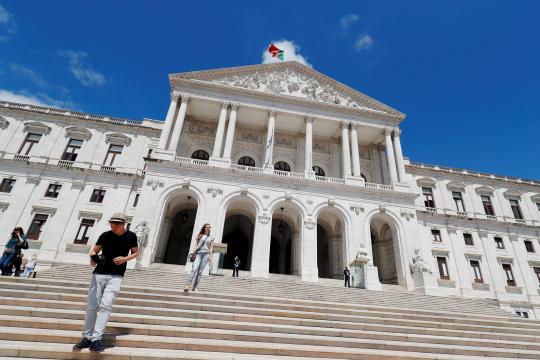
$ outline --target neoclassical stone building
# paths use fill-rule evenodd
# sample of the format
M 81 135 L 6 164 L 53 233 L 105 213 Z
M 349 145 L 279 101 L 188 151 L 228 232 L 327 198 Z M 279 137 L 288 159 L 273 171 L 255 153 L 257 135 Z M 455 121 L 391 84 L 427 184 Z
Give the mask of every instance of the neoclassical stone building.
M 143 251 L 136 265 L 144 269 L 154 263 L 185 264 L 195 236 L 204 223 L 211 223 L 217 241 L 229 245 L 223 267 L 230 268 L 233 257 L 240 256 L 243 268 L 254 277 L 268 277 L 270 273 L 299 275 L 303 281 L 316 281 L 320 278 L 341 278 L 343 270 L 362 248 L 371 258 L 366 271 L 368 289 L 383 289 L 388 284 L 432 295 L 496 298 L 502 307 L 532 317 L 540 317 L 540 182 L 415 163 L 402 156 L 399 125 L 406 115 L 295 61 L 170 75 L 171 99 L 165 121 L 150 120 L 135 121 L 0 101 L 0 230 L 4 244 L 13 226 L 24 226 L 31 240 L 31 252 L 36 252 L 43 267 L 55 262 L 87 262 L 87 252 L 101 232 L 108 229 L 107 219 L 113 212 L 122 211 L 129 215 L 131 230 L 137 228 Z

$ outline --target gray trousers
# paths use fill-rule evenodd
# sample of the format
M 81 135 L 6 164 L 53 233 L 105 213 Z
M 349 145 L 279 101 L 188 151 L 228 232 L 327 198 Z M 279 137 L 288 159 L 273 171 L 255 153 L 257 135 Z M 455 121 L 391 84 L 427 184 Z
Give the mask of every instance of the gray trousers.
M 86 315 L 83 336 L 92 341 L 101 340 L 107 323 L 111 313 L 113 305 L 120 290 L 123 277 L 118 275 L 108 275 L 94 274 L 91 281 L 88 294 Z
M 195 281 L 193 285 L 193 290 L 195 290 L 198 285 L 203 272 L 210 258 L 210 253 L 198 253 L 195 260 L 193 264 L 192 270 L 188 278 L 188 282 L 186 286 L 189 287 L 189 286 L 195 276 Z

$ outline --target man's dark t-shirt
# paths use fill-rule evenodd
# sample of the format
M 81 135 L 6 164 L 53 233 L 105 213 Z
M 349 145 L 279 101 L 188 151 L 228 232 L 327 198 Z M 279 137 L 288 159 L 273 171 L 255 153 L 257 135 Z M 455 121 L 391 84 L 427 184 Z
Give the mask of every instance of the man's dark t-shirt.
M 126 231 L 122 236 L 115 235 L 112 231 L 108 231 L 101 234 L 101 235 L 95 245 L 102 245 L 102 248 L 99 261 L 94 271 L 94 274 L 111 275 L 117 275 L 124 276 L 128 262 L 120 265 L 115 265 L 113 259 L 120 256 L 128 256 L 131 248 L 137 247 L 137 237 L 132 231 Z

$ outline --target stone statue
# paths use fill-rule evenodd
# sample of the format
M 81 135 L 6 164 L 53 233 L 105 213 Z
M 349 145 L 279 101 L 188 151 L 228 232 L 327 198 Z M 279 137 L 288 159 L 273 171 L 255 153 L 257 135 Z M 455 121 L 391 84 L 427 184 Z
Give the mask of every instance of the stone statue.
M 426 272 L 430 274 L 432 274 L 432 272 L 429 267 L 427 263 L 425 262 L 420 254 L 420 249 L 415 249 L 415 254 L 412 258 L 412 263 L 411 261 L 410 268 L 412 273 L 421 273 L 419 274 Z
M 362 263 L 366 263 L 370 261 L 371 259 L 372 258 L 368 255 L 368 251 L 364 246 L 364 244 L 361 244 L 359 249 L 357 252 L 355 259 L 356 262 Z
M 147 241 L 149 230 L 149 228 L 147 224 L 147 221 L 143 219 L 134 229 L 134 233 L 136 234 L 139 248 L 143 248 L 147 245 Z

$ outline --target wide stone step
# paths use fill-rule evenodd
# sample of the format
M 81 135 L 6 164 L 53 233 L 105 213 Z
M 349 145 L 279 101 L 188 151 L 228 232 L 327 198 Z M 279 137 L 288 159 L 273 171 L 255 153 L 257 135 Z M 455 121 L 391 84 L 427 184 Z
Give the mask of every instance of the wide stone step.
M 381 318 L 407 320 L 425 320 L 430 321 L 434 318 L 433 314 L 412 314 L 405 312 L 400 312 L 382 308 L 374 309 L 348 309 L 325 306 L 302 305 L 255 301 L 241 300 L 225 300 L 211 297 L 207 294 L 199 293 L 192 294 L 188 297 L 182 292 L 178 294 L 149 294 L 129 291 L 122 291 L 116 304 L 123 305 L 146 306 L 169 306 L 173 308 L 192 309 L 199 309 L 200 304 L 225 308 L 237 307 L 246 308 L 261 308 L 305 312 L 337 314 L 356 316 L 375 316 Z M 42 299 L 82 302 L 86 301 L 87 289 L 82 288 L 66 287 L 20 283 L 5 284 L 12 290 L 5 295 L 23 298 L 34 298 L 38 297 Z M 540 329 L 540 323 L 529 321 L 517 321 L 511 318 L 485 318 L 477 319 L 473 317 L 463 317 L 448 315 L 437 315 L 436 320 L 454 323 L 475 324 L 489 326 L 499 326 L 506 325 L 511 327 L 532 328 Z
M 240 339 L 244 341 L 259 341 L 277 343 L 286 343 L 307 344 L 311 342 L 315 345 L 357 347 L 354 339 L 365 339 L 434 344 L 444 344 L 452 346 L 486 347 L 525 350 L 540 350 L 540 343 L 534 341 L 530 342 L 522 341 L 504 341 L 500 339 L 483 339 L 468 337 L 437 336 L 431 335 L 416 335 L 404 333 L 394 333 L 375 331 L 348 331 L 340 329 L 329 329 L 322 331 L 316 328 L 300 328 L 296 327 L 282 328 L 274 326 L 257 328 L 233 323 L 212 323 L 220 327 L 204 326 L 199 323 L 194 326 L 174 326 L 111 322 L 107 325 L 107 333 L 118 335 L 124 334 L 178 337 L 207 338 L 226 340 L 231 339 Z M 74 331 L 80 331 L 83 326 L 83 319 L 77 320 L 37 317 L 29 317 L 6 315 L 0 315 L 0 321 L 5 327 L 47 329 Z
M 257 341 L 244 340 L 241 334 L 235 335 L 231 334 L 230 338 L 225 340 L 210 338 L 203 339 L 188 337 L 176 337 L 140 335 L 116 335 L 111 338 L 107 338 L 105 342 L 121 347 L 132 347 L 175 350 L 194 351 L 203 350 L 211 352 L 234 353 L 245 353 L 263 355 L 279 355 L 309 357 L 332 357 L 336 359 L 362 359 L 362 350 L 368 349 L 410 352 L 418 352 L 470 356 L 489 356 L 507 358 L 540 359 L 540 351 L 521 350 L 497 348 L 458 346 L 449 346 L 445 344 L 406 343 L 400 342 L 368 339 L 342 340 L 343 345 L 337 347 L 318 343 L 319 339 L 308 336 L 296 336 L 298 344 L 270 343 L 265 338 L 265 333 L 260 333 Z M 17 341 L 73 344 L 81 338 L 80 332 L 45 329 L 13 328 L 5 327 L 0 330 L 0 340 Z M 291 336 L 291 340 L 296 339 Z
M 133 347 L 116 347 L 108 349 L 103 353 L 96 355 L 84 350 L 80 352 L 73 352 L 71 344 L 52 343 L 48 344 L 37 344 L 33 342 L 9 341 L 2 341 L 0 345 L 0 353 L 6 354 L 10 359 L 16 357 L 33 357 L 38 356 L 42 359 L 51 359 L 70 360 L 74 359 L 93 360 L 97 358 L 105 360 L 137 360 L 160 359 L 207 360 L 305 360 L 307 357 L 293 357 L 281 355 L 264 355 L 229 353 L 216 353 L 201 351 L 161 350 Z M 443 355 L 417 352 L 405 352 L 382 350 L 363 349 L 358 351 L 355 359 L 370 360 L 412 360 L 416 359 L 447 360 L 486 360 L 484 356 Z M 334 356 L 329 357 L 316 357 L 321 360 L 336 360 Z M 490 357 L 490 360 L 506 360 L 509 358 Z

